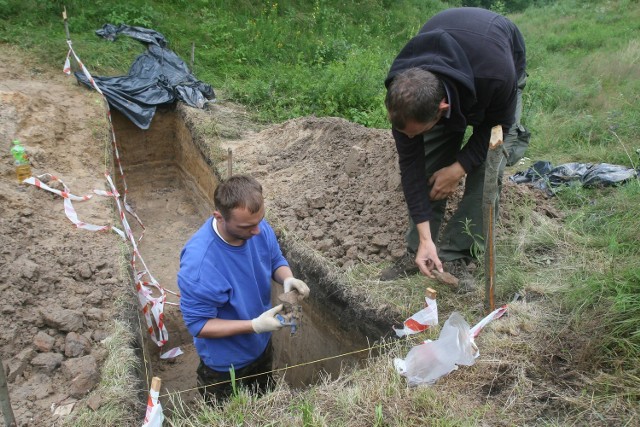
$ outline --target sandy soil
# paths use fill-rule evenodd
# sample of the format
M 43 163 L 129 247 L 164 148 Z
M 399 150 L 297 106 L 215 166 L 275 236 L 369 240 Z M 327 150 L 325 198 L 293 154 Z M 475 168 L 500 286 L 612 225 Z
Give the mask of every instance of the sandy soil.
M 120 263 L 119 238 L 113 233 L 78 230 L 65 216 L 62 198 L 32 186 L 18 183 L 10 150 L 12 139 L 21 139 L 29 154 L 34 175 L 49 173 L 59 177 L 75 195 L 91 194 L 93 189 L 105 189 L 103 173 L 105 167 L 104 146 L 106 134 L 102 104 L 96 95 L 76 85 L 72 78 L 40 69 L 36 63 L 21 59 L 21 55 L 4 46 L 0 52 L 0 140 L 3 148 L 0 166 L 0 229 L 3 245 L 0 261 L 0 287 L 3 297 L 0 303 L 0 352 L 7 374 L 14 413 L 22 426 L 50 425 L 56 419 L 51 407 L 80 400 L 95 386 L 99 377 L 99 367 L 105 355 L 100 343 L 109 333 L 110 321 L 114 316 L 114 301 L 132 294 Z M 110 224 L 112 213 L 111 200 L 97 196 L 85 202 L 74 202 L 79 218 L 85 222 L 101 225 Z M 51 182 L 51 187 L 62 189 L 60 182 Z

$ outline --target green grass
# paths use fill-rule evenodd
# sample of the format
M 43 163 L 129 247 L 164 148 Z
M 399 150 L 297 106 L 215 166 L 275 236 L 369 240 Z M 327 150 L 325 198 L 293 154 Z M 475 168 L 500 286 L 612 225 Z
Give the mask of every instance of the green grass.
M 398 5 L 394 2 L 370 0 L 355 3 L 320 0 L 305 2 L 291 1 L 156 1 L 151 3 L 139 0 L 123 3 L 100 1 L 89 3 L 79 1 L 53 2 L 5 0 L 0 2 L 0 41 L 17 45 L 32 50 L 51 66 L 60 66 L 66 52 L 65 34 L 61 16 L 62 6 L 66 4 L 71 35 L 75 48 L 91 72 L 97 75 L 123 75 L 141 48 L 138 43 L 119 38 L 114 44 L 98 39 L 94 32 L 106 23 L 145 26 L 164 33 L 172 49 L 190 63 L 192 43 L 195 47 L 194 71 L 200 79 L 210 84 L 228 99 L 242 103 L 252 109 L 260 120 L 271 122 L 310 114 L 341 116 L 371 126 L 386 126 L 386 115 L 382 106 L 384 91 L 383 81 L 392 58 L 402 45 L 423 24 L 423 18 L 445 7 L 439 1 L 405 1 Z
M 631 144 L 637 137 L 639 129 L 640 104 L 638 100 L 640 92 L 640 44 L 637 35 L 640 24 L 640 9 L 635 2 L 620 1 L 607 3 L 579 1 L 563 1 L 541 8 L 529 8 L 515 19 L 527 38 L 529 83 L 525 93 L 524 121 L 532 130 L 534 140 L 528 157 L 551 160 L 556 163 L 569 161 L 618 163 L 629 164 L 629 158 L 619 144 Z

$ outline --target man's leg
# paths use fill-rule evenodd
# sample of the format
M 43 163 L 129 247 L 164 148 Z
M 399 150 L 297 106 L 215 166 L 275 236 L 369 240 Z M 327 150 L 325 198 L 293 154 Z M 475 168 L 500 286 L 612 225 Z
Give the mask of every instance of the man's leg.
M 522 93 L 526 85 L 527 74 L 525 73 L 519 77 L 517 91 L 517 101 L 515 115 L 515 122 L 510 128 L 508 132 L 504 137 L 504 147 L 509 157 L 500 165 L 499 174 L 501 178 L 505 166 L 512 166 L 518 162 L 524 155 L 529 143 L 530 135 L 529 131 L 521 124 L 523 106 L 522 97 Z
M 437 171 L 454 163 L 456 159 L 456 155 L 462 142 L 464 134 L 460 132 L 447 132 L 443 125 L 437 125 L 430 131 L 423 135 L 425 156 L 425 168 L 428 181 L 431 176 Z M 433 211 L 433 217 L 430 221 L 430 228 L 433 241 L 437 243 L 442 222 L 445 212 L 447 201 L 448 200 L 431 201 L 431 207 Z M 418 251 L 419 237 L 416 226 L 413 221 L 409 217 L 409 228 L 406 234 L 407 250 L 414 254 Z M 428 186 L 429 192 L 432 186 Z
M 523 90 L 526 86 L 527 74 L 525 73 L 518 79 L 517 100 L 515 115 L 515 122 L 510 128 L 508 132 L 504 137 L 504 141 L 503 145 L 508 157 L 503 158 L 498 168 L 498 197 L 496 203 L 495 210 L 496 218 L 499 218 L 499 203 L 502 187 L 504 170 L 506 166 L 513 166 L 523 157 L 529 144 L 530 136 L 530 132 L 521 124 L 522 110 L 523 110 L 522 95 Z
M 230 376 L 229 372 L 216 371 L 206 366 L 202 360 L 201 360 L 196 372 L 197 374 L 197 387 L 202 396 L 207 402 L 212 403 L 216 400 L 222 402 L 232 395 L 233 391 L 231 383 L 229 382 Z
M 235 377 L 237 380 L 236 387 L 244 386 L 253 391 L 257 391 L 260 395 L 270 390 L 273 385 L 273 378 L 271 373 L 273 356 L 272 344 L 270 340 L 267 347 L 261 356 L 249 365 L 235 371 Z M 231 377 L 230 372 L 226 372 L 216 371 L 206 366 L 201 359 L 197 372 L 197 385 L 201 394 L 207 401 L 213 402 L 215 396 L 219 403 L 229 398 L 233 393 L 233 386 L 230 381 Z
M 468 263 L 475 254 L 473 250 L 474 244 L 478 244 L 478 249 L 482 249 L 484 244 L 482 205 L 485 169 L 484 163 L 475 170 L 468 174 L 465 180 L 465 188 L 464 193 L 453 216 L 449 219 L 443 232 L 439 248 L 439 255 L 442 261 L 446 262 L 461 259 Z
M 482 208 L 485 170 L 485 164 L 481 164 L 475 171 L 467 175 L 465 182 L 465 192 L 457 210 L 447 224 L 442 237 L 439 249 L 439 255 L 442 261 L 452 261 L 458 259 L 464 259 L 467 263 L 476 255 L 472 249 L 474 244 L 478 245 L 477 249 L 483 249 L 484 245 Z M 526 84 L 526 72 L 518 79 L 517 100 L 515 118 L 515 122 L 504 137 L 504 147 L 509 156 L 500 163 L 498 177 L 500 190 L 502 182 L 502 175 L 506 165 L 511 166 L 521 159 L 527 147 L 530 134 L 520 123 L 522 112 L 522 92 Z M 498 205 L 494 211 L 498 213 Z
M 243 381 L 243 384 L 257 394 L 261 395 L 273 389 L 274 383 L 272 372 L 273 358 L 273 348 L 272 343 L 270 340 L 267 347 L 261 356 L 254 362 L 243 369 L 243 376 L 250 377 Z

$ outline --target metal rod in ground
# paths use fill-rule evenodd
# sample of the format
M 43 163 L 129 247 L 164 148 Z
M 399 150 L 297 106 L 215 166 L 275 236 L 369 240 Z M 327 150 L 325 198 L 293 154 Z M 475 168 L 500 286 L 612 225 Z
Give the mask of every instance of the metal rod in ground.
M 232 175 L 233 174 L 232 169 L 232 149 L 230 148 L 228 148 L 228 154 L 227 163 L 228 161 L 227 170 L 227 178 L 230 178 Z
M 496 280 L 494 231 L 495 227 L 495 215 L 499 199 L 498 188 L 498 177 L 499 167 L 503 157 L 503 150 L 500 148 L 503 142 L 503 136 L 502 127 L 499 125 L 492 128 L 491 133 L 491 137 L 486 162 L 484 187 L 483 192 L 483 227 L 485 242 L 484 269 L 485 267 L 485 308 L 486 312 L 492 312 L 495 308 L 495 300 L 494 296 Z
M 195 71 L 194 70 L 194 64 L 195 48 L 195 44 L 196 43 L 192 42 L 191 51 L 191 72 Z
M 0 405 L 2 412 L 5 424 L 8 427 L 15 427 L 16 425 L 15 417 L 11 406 L 10 399 L 6 377 L 4 367 L 1 359 L 0 361 L 0 367 L 3 369 L 0 369 Z

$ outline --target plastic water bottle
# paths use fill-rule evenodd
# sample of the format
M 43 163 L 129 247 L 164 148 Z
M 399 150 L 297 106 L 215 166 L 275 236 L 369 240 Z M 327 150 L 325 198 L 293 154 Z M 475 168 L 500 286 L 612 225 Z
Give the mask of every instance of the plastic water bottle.
M 19 182 L 21 182 L 25 179 L 31 177 L 31 169 L 29 161 L 26 152 L 24 148 L 21 144 L 19 140 L 13 140 L 13 146 L 10 151 L 14 158 L 14 162 L 16 167 L 16 175 Z

